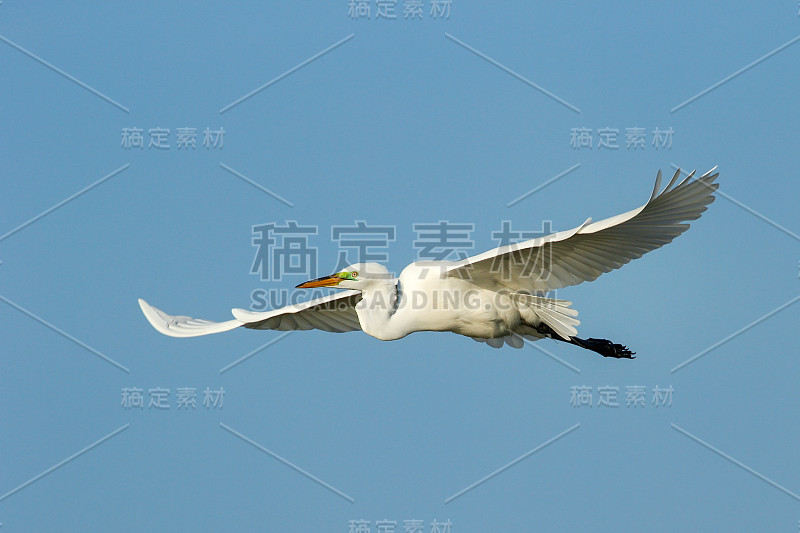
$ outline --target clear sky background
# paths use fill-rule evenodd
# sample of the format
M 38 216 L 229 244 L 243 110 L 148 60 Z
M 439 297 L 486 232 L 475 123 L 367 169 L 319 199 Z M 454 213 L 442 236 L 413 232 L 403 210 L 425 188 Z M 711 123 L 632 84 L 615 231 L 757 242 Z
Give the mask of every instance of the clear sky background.
M 393 521 L 399 533 L 410 520 L 451 523 L 450 531 L 796 531 L 800 520 L 798 354 L 800 227 L 798 210 L 800 25 L 797 2 L 727 2 L 701 6 L 694 2 L 451 2 L 449 18 L 434 18 L 424 0 L 422 19 L 404 20 L 405 1 L 397 1 L 395 20 L 378 19 L 375 0 L 368 18 L 350 18 L 348 0 L 254 3 L 182 2 L 33 3 L 5 0 L 0 5 L 0 363 L 0 521 L 3 531 L 349 531 L 351 521 Z M 475 253 L 496 246 L 491 234 L 507 219 L 519 230 L 564 229 L 633 209 L 648 199 L 658 169 L 671 176 L 674 165 L 703 172 L 719 164 L 720 198 L 677 241 L 593 282 L 558 292 L 580 311 L 582 336 L 610 338 L 639 352 L 636 360 L 613 360 L 555 341 L 500 351 L 452 334 L 419 333 L 389 344 L 359 333 L 297 332 L 220 372 L 281 334 L 244 330 L 193 339 L 166 338 L 148 326 L 135 300 L 141 297 L 171 313 L 224 321 L 232 307 L 250 307 L 254 290 L 292 289 L 303 276 L 264 280 L 250 273 L 254 255 L 252 225 L 293 221 L 315 227 L 320 275 L 334 268 L 339 249 L 330 228 L 360 221 L 397 228 L 386 266 L 397 272 L 416 258 L 414 223 L 472 222 Z M 144 149 L 122 147 L 123 128 L 144 129 Z M 177 388 L 197 388 L 197 409 L 178 409 Z M 123 388 L 143 388 L 143 409 L 122 406 Z M 149 148 L 148 129 L 169 128 L 168 149 Z M 149 408 L 148 389 L 169 388 L 168 409 Z M 177 128 L 196 128 L 196 149 L 177 149 Z M 571 405 L 572 387 L 590 387 L 593 407 Z M 224 130 L 223 147 L 203 147 L 204 129 Z M 571 131 L 591 129 L 592 148 L 571 146 Z M 224 389 L 223 406 L 202 406 L 204 389 Z M 645 146 L 626 149 L 627 129 L 644 128 Z M 598 406 L 602 387 L 616 387 L 618 407 Z M 625 407 L 632 386 L 645 387 L 645 406 Z M 602 128 L 616 129 L 618 148 L 598 147 Z M 673 388 L 671 406 L 653 404 L 653 388 Z M 670 147 L 652 144 L 654 129 L 673 131 Z M 228 105 L 286 73 L 284 77 L 234 107 Z M 288 202 L 284 203 L 222 167 L 227 166 Z M 21 225 L 69 198 L 68 202 L 20 229 Z

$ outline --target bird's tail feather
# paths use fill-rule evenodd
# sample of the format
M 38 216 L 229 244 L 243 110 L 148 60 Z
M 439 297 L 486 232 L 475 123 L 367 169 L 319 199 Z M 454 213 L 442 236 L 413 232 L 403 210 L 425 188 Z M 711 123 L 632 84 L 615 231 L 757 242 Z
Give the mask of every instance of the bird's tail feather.
M 576 318 L 578 311 L 571 308 L 572 302 L 570 301 L 531 295 L 523 293 L 515 293 L 514 298 L 518 305 L 522 317 L 525 322 L 535 328 L 539 323 L 544 323 L 564 339 L 568 340 L 577 334 L 576 326 L 581 322 Z

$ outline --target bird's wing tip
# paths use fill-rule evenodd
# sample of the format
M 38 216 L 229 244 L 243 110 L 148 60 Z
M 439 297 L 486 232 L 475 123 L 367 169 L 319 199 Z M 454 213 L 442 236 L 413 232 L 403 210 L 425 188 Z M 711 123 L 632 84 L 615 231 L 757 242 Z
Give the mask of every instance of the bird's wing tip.
M 659 168 L 656 178 L 653 190 L 650 197 L 649 201 L 651 201 L 658 196 L 660 187 L 662 180 L 662 172 Z
M 174 332 L 169 329 L 169 315 L 150 305 L 143 299 L 139 298 L 138 302 L 143 314 L 154 329 L 166 335 L 175 336 Z
M 213 322 L 205 320 L 197 319 L 186 316 L 172 316 L 149 304 L 144 300 L 140 298 L 138 302 L 145 317 L 154 329 L 165 335 L 175 337 L 192 337 L 199 336 L 231 330 L 244 324 L 238 320 L 232 320 L 225 322 Z

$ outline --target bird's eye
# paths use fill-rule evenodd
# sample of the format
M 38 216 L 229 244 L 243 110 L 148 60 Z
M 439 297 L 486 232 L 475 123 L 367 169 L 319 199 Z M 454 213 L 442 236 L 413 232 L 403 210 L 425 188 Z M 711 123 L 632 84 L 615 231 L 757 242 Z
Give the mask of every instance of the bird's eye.
M 353 271 L 352 273 L 351 271 L 351 279 L 356 279 L 358 277 L 358 273 L 357 271 Z

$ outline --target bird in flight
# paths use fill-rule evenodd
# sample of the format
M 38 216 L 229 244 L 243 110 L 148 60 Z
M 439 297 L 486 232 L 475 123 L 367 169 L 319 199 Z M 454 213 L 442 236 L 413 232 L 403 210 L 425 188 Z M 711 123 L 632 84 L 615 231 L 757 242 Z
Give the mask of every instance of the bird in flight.
M 362 331 L 380 340 L 396 340 L 418 331 L 447 331 L 467 336 L 496 348 L 508 345 L 520 349 L 526 341 L 549 338 L 568 343 L 614 358 L 633 358 L 635 353 L 622 345 L 603 339 L 577 337 L 577 312 L 569 301 L 547 297 L 550 291 L 590 281 L 668 243 L 689 228 L 687 221 L 698 219 L 715 198 L 713 194 L 717 188 L 715 168 L 693 181 L 694 171 L 679 183 L 680 169 L 676 172 L 666 187 L 659 192 L 662 176 L 660 170 L 651 197 L 645 205 L 628 212 L 596 222 L 589 219 L 576 228 L 497 248 L 457 261 L 420 261 L 410 264 L 396 278 L 382 265 L 375 263 L 354 264 L 339 272 L 299 284 L 297 288 L 329 287 L 343 290 L 323 297 L 265 312 L 232 309 L 233 320 L 219 322 L 169 315 L 139 298 L 140 306 L 146 318 L 157 331 L 173 337 L 192 337 L 222 332 L 238 328 L 287 331 L 316 329 L 332 332 Z

